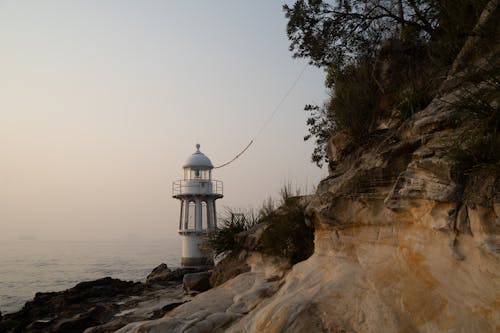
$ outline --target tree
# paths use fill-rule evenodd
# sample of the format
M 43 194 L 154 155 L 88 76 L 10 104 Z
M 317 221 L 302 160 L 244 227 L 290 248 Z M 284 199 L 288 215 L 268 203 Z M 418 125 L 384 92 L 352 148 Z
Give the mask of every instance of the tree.
M 324 162 L 328 162 L 327 156 L 325 154 L 330 136 L 333 130 L 334 122 L 328 109 L 327 105 L 320 107 L 316 105 L 306 105 L 304 109 L 312 114 L 310 116 L 307 120 L 307 125 L 310 133 L 304 136 L 304 142 L 314 137 L 315 147 L 311 156 L 311 161 L 321 168 Z
M 339 0 L 335 3 L 319 0 L 297 0 L 293 6 L 284 5 L 285 16 L 288 20 L 287 33 L 291 43 L 290 50 L 294 52 L 294 57 L 309 58 L 311 64 L 321 67 L 334 67 L 341 69 L 361 54 L 365 55 L 376 52 L 382 40 L 398 35 L 402 38 L 411 31 L 411 35 L 426 39 L 430 38 L 436 27 L 438 20 L 438 8 L 437 1 L 429 0 L 368 0 L 364 1 L 348 0 Z
M 303 138 L 308 140 L 314 137 L 316 146 L 311 159 L 319 166 L 327 160 L 325 148 L 333 131 L 344 131 L 355 145 L 361 146 L 375 128 L 383 114 L 391 115 L 393 109 L 398 109 L 401 115 L 416 112 L 432 99 L 434 93 L 433 88 L 444 75 L 467 38 L 473 33 L 472 28 L 489 0 L 297 0 L 292 6 L 284 5 L 283 9 L 288 20 L 287 32 L 293 57 L 308 58 L 311 64 L 327 70 L 326 84 L 330 97 L 322 107 L 308 105 L 305 109 L 311 113 L 307 121 L 310 133 Z M 400 90 L 387 91 L 377 74 L 381 72 L 379 56 L 385 53 L 399 56 L 398 72 L 406 73 L 390 84 Z M 402 112 L 400 105 L 406 105 L 411 112 Z M 383 42 L 389 39 L 394 39 L 388 43 Z

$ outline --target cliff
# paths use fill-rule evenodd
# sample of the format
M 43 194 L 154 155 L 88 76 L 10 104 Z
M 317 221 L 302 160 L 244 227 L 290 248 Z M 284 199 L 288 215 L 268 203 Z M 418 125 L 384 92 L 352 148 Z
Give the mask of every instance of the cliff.
M 474 36 L 467 41 L 431 103 L 408 119 L 380 128 L 363 147 L 355 147 L 342 132 L 331 138 L 329 147 L 330 175 L 320 183 L 316 194 L 309 199 L 306 212 L 315 229 L 313 256 L 290 267 L 284 260 L 255 252 L 242 256 L 248 270 L 169 312 L 161 319 L 130 324 L 118 332 L 446 332 L 497 332 L 500 328 L 499 300 L 500 296 L 500 173 L 498 167 L 479 165 L 465 170 L 449 153 L 466 138 L 477 124 L 472 121 L 457 122 L 456 102 L 483 83 L 474 84 L 467 78 L 489 65 L 498 68 L 500 52 L 498 37 L 488 54 L 477 52 L 481 45 L 481 39 Z M 494 7 L 486 10 L 478 25 L 494 18 Z M 498 108 L 498 90 L 490 102 Z M 498 1 L 490 1 L 490 5 L 498 7 Z

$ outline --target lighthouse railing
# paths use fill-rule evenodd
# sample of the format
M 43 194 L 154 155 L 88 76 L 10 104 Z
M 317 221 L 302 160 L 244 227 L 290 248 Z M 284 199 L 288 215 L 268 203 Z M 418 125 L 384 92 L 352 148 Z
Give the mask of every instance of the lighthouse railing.
M 223 195 L 223 182 L 218 180 L 178 180 L 172 183 L 172 195 L 191 194 L 212 194 Z

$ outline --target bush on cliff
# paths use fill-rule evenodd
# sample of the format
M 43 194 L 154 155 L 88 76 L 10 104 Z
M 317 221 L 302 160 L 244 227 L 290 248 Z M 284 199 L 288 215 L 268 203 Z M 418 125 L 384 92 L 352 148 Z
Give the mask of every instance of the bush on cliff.
M 209 244 L 217 256 L 224 255 L 229 255 L 233 256 L 242 250 L 259 252 L 288 259 L 292 264 L 307 259 L 313 252 L 314 248 L 313 244 L 314 230 L 306 224 L 301 196 L 292 196 L 291 186 L 287 185 L 281 191 L 281 200 L 279 206 L 275 207 L 274 202 L 270 199 L 265 202 L 259 213 L 257 218 L 250 212 L 236 214 L 230 210 L 223 221 L 223 225 L 209 235 Z
M 219 227 L 214 231 L 208 235 L 208 244 L 216 256 L 220 256 L 229 252 L 242 249 L 244 245 L 236 239 L 236 235 L 250 229 L 258 222 L 252 212 L 236 212 L 230 209 L 228 209 L 222 221 L 223 223 L 221 227 Z
M 465 41 L 469 36 L 488 0 L 445 0 L 391 1 L 361 0 L 332 2 L 319 0 L 298 0 L 292 5 L 284 5 L 290 49 L 295 57 L 307 58 L 311 64 L 323 68 L 327 73 L 326 84 L 330 97 L 323 107 L 315 105 L 307 105 L 305 111 L 312 111 L 307 121 L 309 132 L 303 139 L 315 138 L 316 146 L 312 154 L 312 161 L 321 167 L 327 159 L 326 150 L 330 136 L 335 130 L 349 134 L 353 142 L 361 146 L 383 119 L 395 115 L 400 119 L 406 118 L 425 107 L 436 94 L 436 87 L 446 77 L 446 73 Z M 398 56 L 387 62 L 380 59 L 387 50 Z M 388 43 L 397 40 L 401 43 Z M 390 89 L 398 86 L 398 90 Z
M 329 78 L 334 82 L 334 93 L 327 105 L 335 126 L 349 134 L 355 143 L 360 144 L 364 141 L 365 136 L 373 129 L 377 119 L 378 111 L 378 101 L 377 86 L 372 74 L 374 66 L 374 59 L 366 57 L 354 64 L 346 66 L 345 70 L 339 71 L 333 71 Z
M 457 125 L 468 125 L 455 146 L 450 149 L 450 157 L 455 161 L 460 174 L 467 174 L 470 170 L 479 166 L 489 168 L 500 169 L 500 64 L 498 62 L 490 62 L 481 70 L 469 76 L 468 81 L 471 85 L 470 89 L 462 94 L 459 99 L 452 104 L 456 112 L 457 118 Z
M 260 243 L 257 249 L 261 252 L 267 254 L 287 258 L 293 264 L 304 260 L 311 256 L 314 250 L 314 229 L 306 224 L 304 212 L 305 208 L 302 202 L 300 196 L 291 196 L 290 186 L 285 186 L 281 191 L 281 205 L 276 209 L 263 209 L 259 218 L 259 222 L 268 225 L 262 235 Z

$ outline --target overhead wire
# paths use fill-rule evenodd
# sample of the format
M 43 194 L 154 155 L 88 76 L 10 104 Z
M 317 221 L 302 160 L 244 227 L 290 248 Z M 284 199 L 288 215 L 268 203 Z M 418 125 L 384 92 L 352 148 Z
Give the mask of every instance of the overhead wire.
M 232 163 L 247 151 L 257 138 L 261 135 L 264 130 L 269 124 L 280 109 L 282 105 L 296 86 L 306 69 L 308 65 L 307 62 L 302 69 L 297 77 L 281 99 L 274 109 L 270 115 L 256 133 L 244 149 L 237 154 L 232 159 L 227 162 L 213 168 L 216 169 L 221 168 L 226 166 Z

